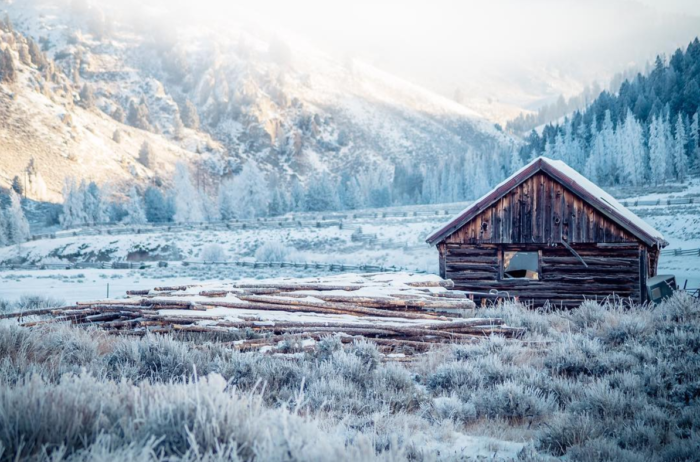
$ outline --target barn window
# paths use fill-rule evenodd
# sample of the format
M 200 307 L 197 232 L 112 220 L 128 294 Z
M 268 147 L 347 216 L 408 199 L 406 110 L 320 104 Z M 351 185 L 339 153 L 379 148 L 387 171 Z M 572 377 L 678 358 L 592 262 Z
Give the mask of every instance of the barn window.
M 503 261 L 503 273 L 504 279 L 522 279 L 539 280 L 539 252 L 505 251 Z

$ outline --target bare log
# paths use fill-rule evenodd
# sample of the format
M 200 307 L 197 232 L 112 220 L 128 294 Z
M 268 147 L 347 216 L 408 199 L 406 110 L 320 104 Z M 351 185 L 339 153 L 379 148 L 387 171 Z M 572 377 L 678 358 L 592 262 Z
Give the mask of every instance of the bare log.
M 412 287 L 435 287 L 454 288 L 454 282 L 449 279 L 445 280 L 435 281 L 422 281 L 406 282 L 405 284 Z
M 233 285 L 234 288 L 249 289 L 276 289 L 282 291 L 332 291 L 336 290 L 341 291 L 355 291 L 360 289 L 364 286 L 358 285 L 347 285 L 343 286 L 339 285 L 331 285 L 320 283 L 306 283 L 290 284 L 276 283 L 272 284 L 268 283 L 238 283 Z

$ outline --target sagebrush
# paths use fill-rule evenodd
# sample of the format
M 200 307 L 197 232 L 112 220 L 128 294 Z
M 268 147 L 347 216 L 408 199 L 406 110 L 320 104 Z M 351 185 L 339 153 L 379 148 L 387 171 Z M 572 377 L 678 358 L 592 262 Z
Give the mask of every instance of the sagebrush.
M 24 458 L 60 460 L 105 459 L 361 460 L 460 460 L 446 449 L 455 442 L 444 436 L 455 432 L 518 442 L 521 460 L 542 460 L 562 456 L 574 461 L 607 460 L 695 461 L 700 450 L 700 302 L 681 292 L 658 306 L 632 306 L 622 300 L 585 303 L 573 311 L 531 310 L 514 303 L 483 308 L 478 315 L 504 318 L 509 325 L 527 327 L 527 335 L 518 341 L 494 337 L 478 343 L 440 347 L 411 363 L 386 362 L 371 342 L 361 341 L 344 347 L 337 337 L 322 339 L 313 353 L 301 351 L 298 337 L 289 337 L 280 348 L 288 354 L 279 356 L 237 352 L 219 342 L 149 335 L 142 338 L 113 337 L 101 331 L 63 326 L 24 328 L 8 323 L 0 326 L 0 440 L 3 461 Z

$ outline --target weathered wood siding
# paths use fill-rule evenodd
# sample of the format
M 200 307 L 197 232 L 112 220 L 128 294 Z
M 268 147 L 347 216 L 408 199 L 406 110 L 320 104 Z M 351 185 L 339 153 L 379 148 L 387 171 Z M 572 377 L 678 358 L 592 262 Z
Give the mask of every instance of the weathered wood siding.
M 456 289 L 487 294 L 492 289 L 506 292 L 536 306 L 549 302 L 570 307 L 578 306 L 584 299 L 601 299 L 612 294 L 639 302 L 645 301 L 646 278 L 655 275 L 659 249 L 651 249 L 626 230 L 592 207 L 546 173 L 539 171 L 438 244 L 441 276 L 454 280 Z M 504 251 L 537 251 L 540 255 L 539 280 L 504 279 L 502 264 Z M 587 263 L 587 267 L 561 242 L 567 243 Z
M 612 294 L 639 302 L 643 301 L 642 285 L 647 266 L 641 266 L 643 246 L 633 243 L 614 246 L 591 244 L 579 244 L 572 246 L 589 267 L 585 266 L 564 246 L 532 245 L 526 246 L 485 244 L 477 246 L 470 244 L 441 243 L 444 249 L 444 277 L 454 280 L 455 289 L 487 294 L 491 289 L 508 292 L 510 297 L 518 297 L 523 301 L 541 307 L 546 301 L 570 307 L 578 306 L 584 299 L 601 299 Z M 503 252 L 511 250 L 534 251 L 540 252 L 539 280 L 515 279 L 503 279 L 502 270 Z M 478 302 L 482 297 L 476 296 Z
M 462 243 L 545 244 L 565 241 L 571 244 L 578 243 L 608 243 L 639 242 L 634 236 L 609 219 L 544 172 L 538 172 L 515 188 L 446 239 L 446 243 Z

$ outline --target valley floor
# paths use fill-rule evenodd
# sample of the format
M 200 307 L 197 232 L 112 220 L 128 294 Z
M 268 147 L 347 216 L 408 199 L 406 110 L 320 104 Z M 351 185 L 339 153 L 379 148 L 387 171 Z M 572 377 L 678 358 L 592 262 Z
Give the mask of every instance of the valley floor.
M 8 319 L 0 323 L 0 460 L 133 460 L 138 461 L 215 460 L 419 461 L 448 460 L 685 461 L 696 460 L 700 444 L 700 349 L 700 301 L 681 293 L 655 307 L 631 307 L 625 304 L 587 302 L 575 310 L 545 312 L 528 310 L 515 303 L 479 309 L 479 316 L 503 318 L 508 325 L 526 329 L 520 340 L 493 336 L 477 342 L 439 346 L 412 361 L 397 362 L 381 354 L 375 345 L 359 340 L 344 347 L 338 337 L 323 338 L 313 350 L 304 349 L 301 336 L 289 335 L 279 353 L 243 352 L 209 334 L 147 335 L 141 338 L 110 335 L 100 330 L 60 324 L 21 327 Z M 39 297 L 4 309 L 28 309 L 46 306 L 46 301 Z M 241 339 L 252 334 L 241 330 Z

